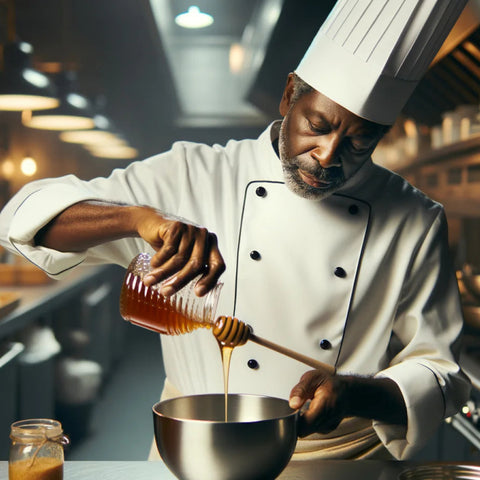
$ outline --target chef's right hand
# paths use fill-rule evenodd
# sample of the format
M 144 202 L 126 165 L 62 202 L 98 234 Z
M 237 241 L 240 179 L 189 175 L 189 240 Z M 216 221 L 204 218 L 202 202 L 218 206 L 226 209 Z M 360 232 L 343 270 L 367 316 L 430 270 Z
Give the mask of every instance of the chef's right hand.
M 156 251 L 151 260 L 152 271 L 143 280 L 146 285 L 151 285 L 167 279 L 162 286 L 161 293 L 165 295 L 170 295 L 176 292 L 195 278 L 201 275 L 195 287 L 195 293 L 199 296 L 204 295 L 215 286 L 220 276 L 225 270 L 225 263 L 219 250 L 216 235 L 205 228 L 191 224 L 182 219 L 169 217 L 152 208 L 142 207 L 142 214 L 137 217 L 137 231 L 140 237 L 150 244 Z

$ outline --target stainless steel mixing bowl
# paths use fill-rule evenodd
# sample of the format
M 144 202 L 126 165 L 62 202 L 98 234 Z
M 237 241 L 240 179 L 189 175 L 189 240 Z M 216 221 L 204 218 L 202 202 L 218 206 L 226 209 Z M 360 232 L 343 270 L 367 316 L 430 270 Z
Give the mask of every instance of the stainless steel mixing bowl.
M 153 406 L 155 438 L 160 455 L 168 467 L 176 477 L 183 480 L 267 480 L 276 478 L 286 466 L 292 455 L 297 441 L 296 422 L 296 412 L 290 408 L 286 400 L 263 396 L 232 394 L 228 395 L 228 422 L 225 422 L 224 394 L 208 394 L 180 397 L 160 402 Z

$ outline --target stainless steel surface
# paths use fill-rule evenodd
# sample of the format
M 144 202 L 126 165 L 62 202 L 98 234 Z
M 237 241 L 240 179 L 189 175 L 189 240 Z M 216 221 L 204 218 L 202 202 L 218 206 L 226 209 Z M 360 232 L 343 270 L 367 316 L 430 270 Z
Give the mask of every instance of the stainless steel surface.
M 159 452 L 166 464 L 180 480 L 266 480 L 276 478 L 289 462 L 296 444 L 296 414 L 288 405 L 286 400 L 261 396 L 232 394 L 228 396 L 228 422 L 225 423 L 224 394 L 211 394 L 176 398 L 157 403 L 153 408 L 155 436 Z
M 420 464 L 409 462 L 385 461 L 316 460 L 311 462 L 290 462 L 284 471 L 280 474 L 279 480 L 350 480 L 354 479 L 365 480 L 398 480 L 400 472 Z M 64 471 L 64 478 L 70 480 L 175 480 L 174 476 L 162 462 L 130 461 L 66 461 Z M 0 480 L 8 480 L 8 463 L 0 460 Z
M 435 480 L 476 479 L 480 479 L 480 466 L 468 465 L 422 465 L 406 469 L 399 476 L 399 480 Z
M 475 448 L 480 449 L 480 433 L 479 429 L 468 420 L 464 417 L 463 417 L 461 413 L 457 413 L 457 414 L 449 419 L 449 423 L 459 432 L 473 444 Z
M 67 461 L 64 465 L 64 479 L 67 480 L 175 480 L 175 477 L 169 471 L 163 462 L 133 461 Z M 0 461 L 0 480 L 8 480 L 8 461 Z
M 37 321 L 40 317 L 50 315 L 54 309 L 65 304 L 73 299 L 77 298 L 81 292 L 90 287 L 100 278 L 108 278 L 112 282 L 116 281 L 120 267 L 106 266 L 96 266 L 92 267 L 85 267 L 79 268 L 73 271 L 65 278 L 61 281 L 54 282 L 50 284 L 35 286 L 24 286 L 2 287 L 2 292 L 13 291 L 21 293 L 21 301 L 19 306 L 13 311 L 0 319 L 0 338 L 7 338 L 29 325 Z

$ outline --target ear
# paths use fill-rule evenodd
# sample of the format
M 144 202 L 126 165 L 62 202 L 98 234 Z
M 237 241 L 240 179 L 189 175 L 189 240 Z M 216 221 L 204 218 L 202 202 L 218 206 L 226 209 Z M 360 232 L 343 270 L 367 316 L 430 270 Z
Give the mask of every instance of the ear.
M 291 105 L 291 99 L 293 95 L 294 83 L 293 77 L 293 73 L 290 73 L 287 78 L 287 82 L 280 102 L 279 107 L 279 111 L 283 118 L 286 115 Z

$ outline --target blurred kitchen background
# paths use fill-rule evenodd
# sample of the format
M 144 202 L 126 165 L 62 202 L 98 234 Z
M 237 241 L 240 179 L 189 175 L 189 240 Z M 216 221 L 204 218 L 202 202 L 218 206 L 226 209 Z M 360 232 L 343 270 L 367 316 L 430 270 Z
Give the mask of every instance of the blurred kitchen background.
M 182 139 L 222 144 L 231 138 L 256 137 L 278 114 L 277 108 L 288 73 L 293 70 L 335 1 L 331 0 L 200 0 L 195 4 L 182 0 L 0 0 L 0 208 L 21 186 L 30 180 L 73 173 L 84 179 L 109 174 L 113 169 L 167 149 L 173 141 Z M 7 459 L 9 424 L 16 419 L 32 417 L 58 417 L 73 440 L 66 457 L 77 460 L 145 460 L 152 435 L 150 406 L 159 398 L 163 374 L 158 336 L 127 325 L 118 314 L 118 300 L 123 271 L 115 266 L 81 270 L 57 283 L 20 259 L 0 251 L 0 460 Z M 450 244 L 464 306 L 466 340 L 461 363 L 475 384 L 472 397 L 461 413 L 447 421 L 437 436 L 420 455 L 424 458 L 447 460 L 478 460 L 480 445 L 480 411 L 477 407 L 480 385 L 480 0 L 471 1 L 396 124 L 374 154 L 375 161 L 407 177 L 414 185 L 445 205 L 450 229 Z M 58 102 L 58 111 L 36 110 L 25 104 L 14 106 L 8 94 L 26 93 L 34 87 Z M 51 113 L 62 115 L 60 128 L 54 126 Z M 185 21 L 206 22 L 198 28 L 186 28 Z M 70 123 L 73 110 L 80 126 Z

